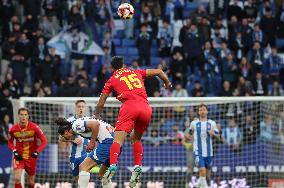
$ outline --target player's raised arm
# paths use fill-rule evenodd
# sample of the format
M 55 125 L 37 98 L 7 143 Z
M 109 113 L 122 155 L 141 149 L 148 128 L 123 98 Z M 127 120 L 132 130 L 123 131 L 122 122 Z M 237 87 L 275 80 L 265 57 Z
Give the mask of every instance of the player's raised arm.
M 86 151 L 89 152 L 94 149 L 94 148 L 96 144 L 97 136 L 98 136 L 100 123 L 98 121 L 94 120 L 90 121 L 86 121 L 86 126 L 88 130 L 92 132 L 91 138 L 89 143 L 88 144 L 86 148 Z
M 103 111 L 104 105 L 109 95 L 109 93 L 101 93 L 99 100 L 96 106 L 95 115 L 94 113 L 95 117 L 95 118 L 100 119 L 102 118 L 100 116 Z
M 146 72 L 146 77 L 158 76 L 165 84 L 165 88 L 168 89 L 171 87 L 171 82 L 169 80 L 167 75 L 160 69 L 147 69 Z

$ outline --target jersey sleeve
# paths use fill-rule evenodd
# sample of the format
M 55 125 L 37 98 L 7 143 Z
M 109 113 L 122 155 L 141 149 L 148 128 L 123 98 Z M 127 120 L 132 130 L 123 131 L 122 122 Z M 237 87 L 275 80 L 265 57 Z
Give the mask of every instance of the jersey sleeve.
M 144 79 L 146 78 L 146 70 L 135 70 L 136 74 L 138 72 L 140 75 L 141 73 L 142 79 Z
M 212 129 L 214 132 L 214 134 L 219 135 L 219 130 L 217 126 L 215 121 L 212 121 Z
M 78 119 L 72 124 L 72 130 L 77 133 L 79 133 L 77 134 L 83 133 L 87 131 L 87 128 L 86 123 L 87 123 L 86 119 L 82 118 Z
M 111 93 L 113 89 L 112 80 L 111 82 L 112 78 L 112 76 L 105 84 L 103 89 L 102 92 L 102 93 L 107 94 Z
M 47 141 L 46 137 L 43 132 L 38 125 L 35 125 L 34 127 L 36 134 L 37 138 L 40 139 L 41 143 L 36 150 L 38 151 L 36 152 L 41 152 L 46 146 L 48 142 Z
M 12 129 L 10 129 L 9 132 L 8 146 L 11 151 L 13 151 L 15 149 L 14 142 L 14 137 Z
M 189 134 L 193 134 L 194 130 L 194 122 L 196 121 L 192 121 L 190 124 L 189 129 L 188 127 L 188 132 Z

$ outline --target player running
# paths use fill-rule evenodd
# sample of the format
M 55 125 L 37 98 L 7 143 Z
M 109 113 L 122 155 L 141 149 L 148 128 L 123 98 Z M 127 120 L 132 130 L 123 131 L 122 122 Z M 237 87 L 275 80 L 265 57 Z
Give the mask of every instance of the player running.
M 157 76 L 164 81 L 166 88 L 170 88 L 171 84 L 166 74 L 162 70 L 158 69 L 137 70 L 133 70 L 126 68 L 123 62 L 123 57 L 118 56 L 114 56 L 111 61 L 111 65 L 114 72 L 110 79 L 106 83 L 96 107 L 95 117 L 99 119 L 107 98 L 113 90 L 118 93 L 117 99 L 123 103 L 120 109 L 115 128 L 114 141 L 110 149 L 110 166 L 104 177 L 110 181 L 117 170 L 117 162 L 121 147 L 127 134 L 130 134 L 134 128 L 134 133 L 131 138 L 132 146 L 133 144 L 134 168 L 130 181 L 130 187 L 135 187 L 139 180 L 142 171 L 141 166 L 143 151 L 141 140 L 142 135 L 147 129 L 151 118 L 152 110 L 148 102 L 143 80 L 148 77 Z
M 26 108 L 20 108 L 18 111 L 18 116 L 19 122 L 13 125 L 9 131 L 10 136 L 8 142 L 9 149 L 13 151 L 13 163 L 15 182 L 15 188 L 22 188 L 21 183 L 21 178 L 23 169 L 27 172 L 28 176 L 28 188 L 34 188 L 35 182 L 36 168 L 36 164 L 37 158 L 40 152 L 45 148 L 47 144 L 47 140 L 44 134 L 38 125 L 31 121 L 29 121 L 29 110 Z M 37 144 L 39 138 L 42 143 L 38 146 Z M 16 140 L 15 145 L 13 144 Z
M 102 179 L 102 175 L 106 172 L 106 170 L 109 165 L 109 153 L 110 147 L 113 142 L 113 128 L 111 125 L 99 120 L 94 119 L 85 117 L 77 119 L 72 123 L 63 118 L 59 118 L 55 121 L 57 125 L 59 125 L 58 133 L 67 140 L 74 140 L 77 134 L 78 135 L 91 140 L 86 144 L 86 151 L 90 152 L 84 160 L 79 166 L 79 173 L 78 184 L 80 188 L 87 188 L 89 182 L 90 176 L 90 172 L 89 174 L 90 169 L 96 165 L 101 165 L 100 172 L 99 170 L 99 175 Z M 103 181 L 103 187 L 110 187 L 111 182 L 107 181 Z M 97 139 L 99 143 L 94 151 L 89 148 L 94 148 L 96 144 Z
M 219 136 L 219 131 L 216 125 L 216 122 L 207 118 L 208 111 L 208 107 L 204 104 L 200 104 L 198 108 L 199 119 L 192 121 L 189 128 L 189 133 L 194 136 L 193 137 L 193 148 L 195 160 L 196 164 L 199 169 L 199 183 L 198 183 L 200 188 L 206 188 L 207 185 L 206 176 L 209 180 L 210 176 L 210 170 L 212 166 L 213 152 L 212 141 L 212 137 L 216 137 L 217 139 L 221 138 Z

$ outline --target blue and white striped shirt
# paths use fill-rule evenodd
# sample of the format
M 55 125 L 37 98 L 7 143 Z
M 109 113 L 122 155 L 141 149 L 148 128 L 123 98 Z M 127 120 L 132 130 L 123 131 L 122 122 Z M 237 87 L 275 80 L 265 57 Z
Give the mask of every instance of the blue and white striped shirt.
M 193 145 L 194 154 L 200 156 L 204 157 L 213 156 L 212 138 L 211 137 L 208 132 L 209 130 L 213 130 L 215 134 L 219 134 L 219 131 L 216 125 L 216 122 L 212 120 L 208 120 L 203 122 L 198 119 L 191 122 L 189 130 L 190 129 L 193 133 L 193 138 L 194 136 Z

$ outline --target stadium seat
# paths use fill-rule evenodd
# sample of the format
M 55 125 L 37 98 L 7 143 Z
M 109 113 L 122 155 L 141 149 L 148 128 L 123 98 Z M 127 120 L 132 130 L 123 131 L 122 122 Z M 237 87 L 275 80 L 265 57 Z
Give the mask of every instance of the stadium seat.
M 278 48 L 280 52 L 284 52 L 284 38 L 280 38 L 276 39 L 276 44 L 277 50 Z
M 130 56 L 138 56 L 138 51 L 136 47 L 129 47 L 128 49 L 128 53 L 126 53 Z
M 121 39 L 117 38 L 114 38 L 113 41 L 115 46 L 121 46 Z
M 161 62 L 161 58 L 159 57 L 151 57 L 151 64 L 153 67 L 157 67 L 157 65 Z
M 125 46 L 133 46 L 131 47 L 136 46 L 136 41 L 134 40 L 127 39 L 123 39 L 122 41 L 122 45 Z
M 153 48 L 152 46 L 151 50 L 150 54 L 151 52 L 151 56 L 158 56 L 158 52 L 157 48 Z
M 127 56 L 127 48 L 116 48 L 116 54 L 119 55 L 123 56 Z

